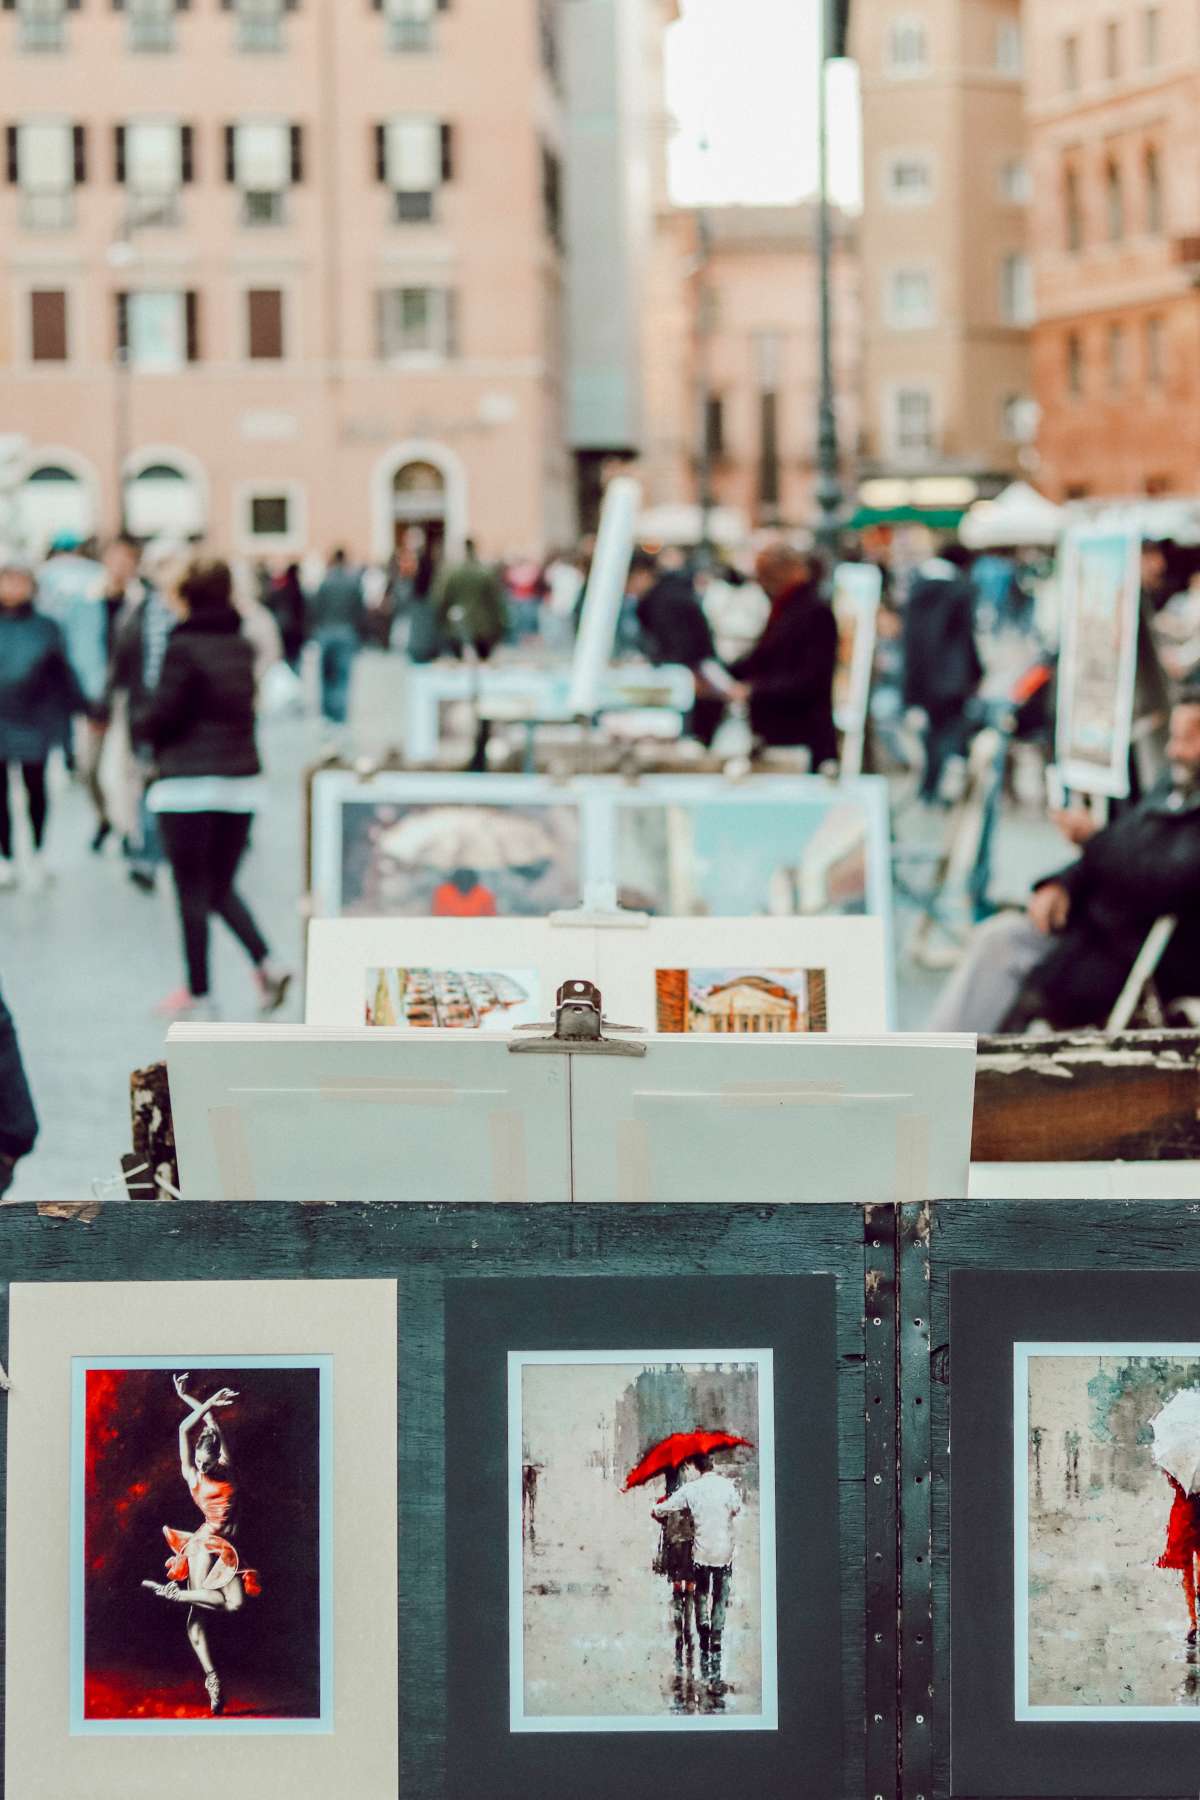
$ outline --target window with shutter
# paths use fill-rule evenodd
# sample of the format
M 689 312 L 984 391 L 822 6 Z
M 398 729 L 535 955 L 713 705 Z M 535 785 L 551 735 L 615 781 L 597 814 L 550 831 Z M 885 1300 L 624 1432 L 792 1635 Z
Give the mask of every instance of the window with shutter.
M 74 223 L 74 191 L 78 152 L 75 129 L 64 122 L 41 121 L 17 127 L 17 162 L 21 191 L 21 217 L 24 228 L 32 230 L 61 230 Z
M 242 223 L 248 227 L 281 225 L 286 219 L 286 196 L 300 161 L 294 130 L 280 120 L 240 123 L 234 130 L 234 175 L 242 197 Z
M 128 20 L 128 40 L 130 49 L 136 52 L 168 52 L 177 48 L 176 25 L 176 0 L 123 0 Z
M 393 193 L 393 216 L 399 222 L 426 222 L 433 219 L 436 192 L 446 178 L 450 160 L 448 128 L 428 118 L 402 117 L 391 120 L 381 131 L 383 178 Z
M 30 356 L 34 363 L 62 363 L 68 360 L 67 325 L 67 296 L 64 290 L 35 290 L 30 293 Z
M 293 8 L 286 7 L 283 0 L 237 0 L 237 47 L 239 51 L 255 53 L 281 51 L 284 47 L 284 12 Z
M 20 23 L 20 46 L 23 51 L 36 52 L 56 52 L 66 48 L 66 0 L 16 0 Z
M 443 359 L 456 353 L 456 298 L 452 290 L 430 287 L 399 287 L 382 290 L 377 297 L 378 350 L 381 360 Z
M 398 53 L 415 53 L 431 51 L 434 43 L 435 0 L 378 0 L 378 9 L 385 14 L 387 26 L 387 40 L 389 49 Z
M 247 292 L 247 342 L 249 359 L 255 361 L 278 361 L 284 359 L 284 294 L 278 289 L 252 289 Z
M 178 226 L 181 222 L 180 192 L 189 171 L 189 128 L 166 122 L 139 121 L 124 129 L 124 164 L 129 226 L 140 228 L 160 228 Z

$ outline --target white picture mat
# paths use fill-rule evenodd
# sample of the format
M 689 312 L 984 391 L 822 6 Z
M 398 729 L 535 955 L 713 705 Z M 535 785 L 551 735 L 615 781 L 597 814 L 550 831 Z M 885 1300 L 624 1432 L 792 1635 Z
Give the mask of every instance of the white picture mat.
M 534 970 L 539 978 L 539 1019 L 551 1019 L 558 985 L 571 978 L 595 980 L 595 934 L 591 929 L 555 928 L 548 919 L 473 919 L 315 919 L 309 924 L 305 1010 L 305 1025 L 322 1029 L 356 1028 L 364 1025 L 364 984 L 367 970 L 378 968 L 427 968 L 449 970 Z
M 846 776 L 861 774 L 877 636 L 878 616 L 882 593 L 882 570 L 873 563 L 845 563 L 835 568 L 832 603 L 839 629 L 839 638 L 848 625 L 853 627 L 853 653 L 846 685 L 840 696 L 835 691 L 835 723 L 842 734 L 841 769 Z
M 772 1350 L 640 1350 L 508 1352 L 508 1429 L 510 1730 L 523 1733 L 598 1731 L 604 1732 L 778 1730 L 778 1664 L 776 1600 L 775 1429 Z M 759 1466 L 760 1596 L 762 1678 L 762 1709 L 759 1715 L 618 1716 L 614 1717 L 526 1716 L 524 1708 L 524 1567 L 522 1459 L 523 1409 L 522 1371 L 529 1366 L 663 1365 L 752 1364 L 756 1365 L 759 1424 L 755 1448 Z
M 1039 1357 L 1098 1359 L 1173 1357 L 1193 1359 L 1200 1356 L 1200 1342 L 1017 1341 L 1013 1347 L 1014 1714 L 1016 1722 L 1103 1722 L 1200 1724 L 1200 1710 L 1190 1706 L 1108 1706 L 1031 1705 L 1028 1695 L 1029 1657 L 1029 1363 Z
M 1059 666 L 1055 759 L 1062 781 L 1072 790 L 1123 799 L 1129 792 L 1129 761 L 1136 687 L 1139 631 L 1141 535 L 1137 527 L 1116 521 L 1109 525 L 1074 531 L 1066 537 L 1062 550 L 1062 630 Z M 1113 692 L 1114 709 L 1111 759 L 1107 768 L 1073 754 L 1076 741 L 1076 689 L 1080 649 L 1081 571 L 1088 552 L 1103 544 L 1123 546 L 1119 553 L 1123 557 L 1126 619 Z
M 287 1794 L 290 1800 L 324 1800 L 332 1793 L 354 1794 L 358 1800 L 394 1800 L 398 1782 L 396 1491 L 396 1284 L 387 1281 L 180 1282 L 14 1284 L 10 1295 L 7 1518 L 6 1793 L 14 1800 L 179 1800 L 259 1800 L 268 1794 Z M 326 1736 L 212 1737 L 199 1755 L 195 1738 L 69 1736 L 69 1655 L 71 1383 L 73 1357 L 169 1354 L 175 1347 L 196 1366 L 201 1357 L 217 1365 L 248 1355 L 319 1353 L 334 1357 L 334 1733 Z
M 552 920 L 401 920 L 320 919 L 309 923 L 305 1024 L 320 1029 L 351 1029 L 363 1025 L 363 982 L 368 969 L 386 967 L 496 970 L 535 969 L 540 977 L 541 1018 L 550 1020 L 558 987 L 570 979 L 593 980 L 600 988 L 607 1018 L 618 1023 L 656 1030 L 655 974 L 661 968 L 744 967 L 825 970 L 829 1032 L 841 1035 L 869 1035 L 887 1030 L 887 952 L 882 921 L 875 917 L 654 919 L 635 924 L 627 917 L 613 926 L 560 924 Z
M 742 968 L 825 971 L 829 1034 L 862 1036 L 885 1032 L 888 1024 L 888 975 L 883 923 L 878 917 L 790 917 L 742 919 L 718 918 L 652 919 L 641 932 L 596 931 L 596 980 L 603 996 L 606 1015 L 614 1021 L 657 1031 L 655 976 L 659 969 Z
M 573 1068 L 574 1199 L 579 1202 L 823 1203 L 865 1204 L 965 1197 L 968 1183 L 976 1044 L 971 1037 L 890 1037 L 855 1041 L 824 1036 L 747 1036 L 733 1039 L 697 1036 L 651 1036 L 647 1059 L 577 1058 Z
M 366 1028 L 318 1033 L 295 1027 L 175 1026 L 168 1034 L 167 1057 L 182 1194 L 185 1199 L 518 1203 L 569 1198 L 568 1072 L 564 1058 L 509 1056 L 508 1034 L 437 1030 L 402 1032 Z

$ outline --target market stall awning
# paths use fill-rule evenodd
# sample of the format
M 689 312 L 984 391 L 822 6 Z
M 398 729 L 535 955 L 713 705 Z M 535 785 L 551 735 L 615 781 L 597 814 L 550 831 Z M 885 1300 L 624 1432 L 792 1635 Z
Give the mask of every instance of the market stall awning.
M 923 525 L 932 530 L 954 530 L 958 528 L 966 509 L 962 507 L 925 507 L 907 503 L 889 507 L 860 506 L 847 522 L 846 530 L 863 531 L 874 527 L 907 524 Z

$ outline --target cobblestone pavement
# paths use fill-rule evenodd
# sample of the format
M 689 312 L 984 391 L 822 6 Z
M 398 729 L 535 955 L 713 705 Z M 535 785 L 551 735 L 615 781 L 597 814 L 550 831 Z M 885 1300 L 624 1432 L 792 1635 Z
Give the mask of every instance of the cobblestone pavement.
M 99 857 L 88 852 L 91 816 L 85 796 L 60 768 L 55 777 L 48 859 L 56 875 L 46 892 L 0 894 L 0 981 L 15 1019 L 43 1128 L 37 1150 L 20 1166 L 11 1201 L 89 1200 L 94 1182 L 115 1176 L 129 1140 L 128 1073 L 161 1054 L 165 1028 L 153 1015 L 154 1003 L 181 983 L 181 952 L 170 881 L 164 872 L 156 895 L 143 897 L 128 882 L 122 861 L 112 845 Z M 258 821 L 240 884 L 278 958 L 299 973 L 302 947 L 302 769 L 319 754 L 323 732 L 315 717 L 267 723 L 262 731 L 272 804 Z M 395 658 L 368 654 L 356 673 L 354 748 L 369 754 L 399 740 L 403 665 Z M 996 890 L 1006 897 L 1018 897 L 1036 871 L 1052 866 L 1061 849 L 1048 827 L 1019 815 L 1005 822 L 998 848 Z M 219 924 L 214 929 L 214 991 L 223 1019 L 242 1022 L 256 1017 L 255 993 L 243 953 Z M 899 1024 L 921 1029 L 941 977 L 908 968 L 899 956 Z M 299 1020 L 302 1008 L 298 985 L 282 1019 Z M 896 935 L 903 943 L 913 918 L 901 908 Z

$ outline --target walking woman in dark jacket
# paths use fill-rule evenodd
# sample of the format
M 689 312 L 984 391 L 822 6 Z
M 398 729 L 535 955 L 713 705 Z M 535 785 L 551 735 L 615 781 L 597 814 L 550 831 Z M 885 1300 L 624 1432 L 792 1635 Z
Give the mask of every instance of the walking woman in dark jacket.
M 10 767 L 19 772 L 24 786 L 33 844 L 32 877 L 36 885 L 45 878 L 41 860 L 48 810 L 46 770 L 50 752 L 65 741 L 71 715 L 87 711 L 87 703 L 66 654 L 64 639 L 57 623 L 34 609 L 35 584 L 31 570 L 21 564 L 0 567 L 0 890 L 14 886 L 13 837 L 9 798 Z
M 264 792 L 255 734 L 254 651 L 241 631 L 241 618 L 234 605 L 232 575 L 225 562 L 200 560 L 188 565 L 176 594 L 166 596 L 181 618 L 168 642 L 158 686 L 131 722 L 135 734 L 153 747 L 157 773 L 148 796 L 176 882 L 189 985 L 168 997 L 158 1011 L 177 1018 L 209 1016 L 209 919 L 214 915 L 222 918 L 251 957 L 264 1015 L 276 1011 L 285 999 L 291 976 L 273 970 L 266 941 L 233 884 Z

